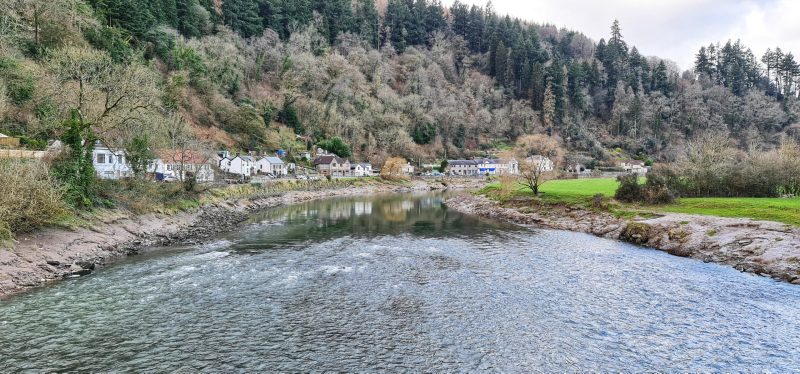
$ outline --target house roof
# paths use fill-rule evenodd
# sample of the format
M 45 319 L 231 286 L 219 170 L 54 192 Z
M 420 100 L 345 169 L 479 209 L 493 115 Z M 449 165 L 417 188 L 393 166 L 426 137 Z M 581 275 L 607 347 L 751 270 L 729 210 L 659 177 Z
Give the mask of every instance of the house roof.
M 468 166 L 468 165 L 491 164 L 503 164 L 509 162 L 517 162 L 513 160 L 506 161 L 498 159 L 481 158 L 471 160 L 448 160 L 448 165 L 464 165 Z
M 4 138 L 8 137 L 8 136 L 2 133 L 0 133 L 0 138 Z
M 163 150 L 156 151 L 157 156 L 165 163 L 170 163 L 199 164 L 205 164 L 209 162 L 208 158 L 204 156 L 201 152 L 194 150 L 172 150 L 167 149 Z
M 255 162 L 255 159 L 251 156 L 239 156 L 241 159 L 250 162 Z
M 351 164 L 351 169 L 354 169 L 359 166 L 366 169 L 371 169 L 371 164 L 369 163 L 353 163 L 355 164 Z
M 280 159 L 281 158 L 268 156 L 261 159 L 260 161 L 264 161 L 265 160 L 271 164 L 284 164 L 284 162 Z
M 541 155 L 533 155 L 527 158 L 530 161 L 542 161 L 546 160 L 549 161 L 549 158 L 546 157 Z
M 623 161 L 623 163 L 627 163 L 633 165 L 644 166 L 645 164 L 645 162 L 644 161 L 636 160 L 630 160 L 626 161 Z
M 320 156 L 315 159 L 313 164 L 316 166 L 316 165 L 325 164 L 331 164 L 334 160 L 339 163 L 342 164 L 349 162 L 347 160 L 334 155 L 323 155 L 325 156 Z
M 473 160 L 448 160 L 448 165 L 477 165 L 477 161 Z

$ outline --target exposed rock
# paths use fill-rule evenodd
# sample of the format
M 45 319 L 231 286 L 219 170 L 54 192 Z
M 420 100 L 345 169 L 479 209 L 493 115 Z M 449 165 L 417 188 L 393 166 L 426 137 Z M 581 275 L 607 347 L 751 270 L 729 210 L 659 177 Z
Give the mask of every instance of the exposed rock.
M 653 233 L 653 228 L 649 225 L 644 223 L 638 222 L 630 222 L 625 227 L 619 237 L 621 240 L 629 242 L 634 244 L 645 245 L 650 241 L 650 237 Z
M 800 284 L 800 230 L 781 223 L 734 218 L 727 218 L 678 214 L 665 214 L 657 217 L 629 222 L 606 213 L 573 207 L 568 209 L 550 206 L 540 206 L 530 202 L 514 201 L 506 202 L 503 206 L 483 196 L 463 195 L 448 199 L 447 204 L 449 208 L 459 211 L 521 224 L 533 224 L 543 227 L 571 231 L 578 231 L 613 239 L 617 239 L 662 250 L 674 255 L 727 265 L 746 272 L 765 275 L 794 284 Z
M 172 215 L 150 214 L 137 216 L 123 211 L 109 211 L 106 216 L 100 217 L 88 228 L 69 230 L 50 228 L 19 238 L 13 250 L 0 249 L 0 297 L 20 292 L 66 276 L 85 275 L 91 273 L 95 266 L 104 264 L 118 257 L 137 254 L 145 247 L 187 244 L 201 244 L 209 241 L 221 233 L 235 230 L 255 212 L 273 207 L 323 198 L 342 196 L 367 195 L 392 191 L 409 192 L 414 190 L 476 188 L 484 184 L 483 180 L 466 180 L 449 182 L 414 180 L 405 186 L 399 187 L 387 184 L 372 184 L 365 186 L 307 191 L 295 191 L 268 197 L 248 199 L 233 199 L 205 206 L 199 209 Z

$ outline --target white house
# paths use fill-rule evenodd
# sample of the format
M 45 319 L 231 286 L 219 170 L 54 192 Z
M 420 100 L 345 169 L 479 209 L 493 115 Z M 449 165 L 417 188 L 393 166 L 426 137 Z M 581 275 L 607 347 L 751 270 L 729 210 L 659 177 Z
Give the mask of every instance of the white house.
M 553 171 L 555 167 L 554 162 L 547 157 L 540 155 L 533 155 L 526 158 L 526 162 L 530 163 L 538 170 L 544 172 L 549 172 Z
M 165 150 L 158 152 L 159 158 L 153 161 L 148 171 L 156 174 L 156 180 L 185 180 L 189 173 L 193 173 L 197 182 L 203 183 L 214 181 L 214 172 L 209 161 L 200 152 L 188 150 L 187 151 Z
M 239 176 L 249 178 L 255 171 L 256 163 L 253 157 L 249 156 L 237 156 L 233 158 L 221 161 L 227 166 L 224 169 L 221 164 L 221 169 L 229 173 L 239 175 Z
M 448 164 L 446 170 L 450 174 L 462 176 L 472 176 L 478 174 L 478 163 L 474 160 L 448 160 Z
M 98 177 L 102 179 L 111 179 L 116 180 L 124 178 L 128 178 L 133 176 L 133 171 L 127 161 L 125 155 L 124 151 L 120 150 L 110 149 L 98 141 L 92 153 L 93 165 Z
M 646 174 L 648 171 L 644 161 L 632 160 L 622 161 L 619 164 L 620 168 L 621 168 L 626 172 L 638 174 Z
M 288 174 L 288 170 L 287 166 L 280 158 L 276 157 L 264 157 L 257 161 L 255 166 L 256 170 L 260 174 L 271 174 L 275 176 L 284 176 Z
M 415 168 L 410 162 L 405 165 L 404 165 L 402 169 L 402 173 L 406 175 L 411 176 L 414 174 Z
M 351 175 L 355 177 L 363 177 L 372 175 L 372 167 L 370 163 L 356 163 L 351 165 Z
M 463 176 L 492 175 L 519 174 L 519 163 L 514 159 L 509 160 L 489 159 L 476 159 L 474 160 L 448 160 L 447 172 L 451 174 Z

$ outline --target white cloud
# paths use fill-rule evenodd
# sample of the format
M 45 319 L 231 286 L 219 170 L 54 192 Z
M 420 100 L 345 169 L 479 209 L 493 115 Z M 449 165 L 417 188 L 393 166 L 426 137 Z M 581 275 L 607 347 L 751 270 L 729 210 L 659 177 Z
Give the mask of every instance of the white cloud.
M 579 0 L 542 0 L 538 1 L 494 0 L 493 5 L 498 14 L 510 14 L 519 18 L 539 23 L 549 23 L 579 31 L 596 40 L 608 37 L 610 25 L 615 18 L 620 21 L 626 41 L 631 45 L 637 46 L 642 54 L 657 56 L 675 61 L 684 69 L 691 68 L 695 54 L 699 47 L 714 42 L 739 39 L 759 56 L 769 47 L 781 46 L 785 50 L 800 52 L 800 23 L 795 19 L 800 13 L 800 1 L 794 0 L 669 0 L 652 1 L 630 0 L 585 1 Z M 484 5 L 486 0 L 460 0 L 464 3 Z M 447 6 L 454 0 L 444 0 Z

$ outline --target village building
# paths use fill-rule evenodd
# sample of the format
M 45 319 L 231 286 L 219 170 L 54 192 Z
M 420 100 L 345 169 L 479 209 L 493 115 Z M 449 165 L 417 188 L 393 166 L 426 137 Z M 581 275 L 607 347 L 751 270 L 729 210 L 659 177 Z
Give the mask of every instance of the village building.
M 555 170 L 555 165 L 553 161 L 546 156 L 538 155 L 533 155 L 526 158 L 526 162 L 530 163 L 536 169 L 541 172 L 551 172 Z
M 405 165 L 404 165 L 402 169 L 402 173 L 408 176 L 413 176 L 415 171 L 415 168 L 410 162 Z
M 284 176 L 288 174 L 288 167 L 280 158 L 276 157 L 263 157 L 256 162 L 256 169 L 257 173 L 262 174 L 268 174 L 274 176 Z
M 592 173 L 592 169 L 589 169 L 587 166 L 580 163 L 570 163 L 564 168 L 567 173 L 573 174 L 579 177 L 586 176 L 590 176 Z
M 453 175 L 464 176 L 473 176 L 478 175 L 478 165 L 477 161 L 473 160 L 448 160 L 446 172 Z
M 645 174 L 649 171 L 644 161 L 634 160 L 629 160 L 625 161 L 621 161 L 618 166 L 624 171 L 630 173 L 641 174 Z
M 370 163 L 356 163 L 351 165 L 351 175 L 355 177 L 364 177 L 373 175 L 372 167 Z
M 228 173 L 237 175 L 241 177 L 248 178 L 253 175 L 255 171 L 256 163 L 253 157 L 249 156 L 237 156 L 230 159 L 225 159 L 221 161 L 220 168 L 224 171 Z
M 519 173 L 519 163 L 514 159 L 507 160 L 489 159 L 462 160 L 448 160 L 448 165 L 445 172 L 453 175 L 466 176 L 497 175 L 514 175 Z
M 313 164 L 318 173 L 326 176 L 339 177 L 351 176 L 351 165 L 349 160 L 333 155 L 322 155 L 324 156 L 319 156 L 314 160 Z
M 122 150 L 110 148 L 98 141 L 92 153 L 92 163 L 98 177 L 102 179 L 118 180 L 125 178 L 129 178 L 133 176 L 133 171 L 126 159 L 125 152 Z
M 157 152 L 159 158 L 152 162 L 148 171 L 155 174 L 156 181 L 184 181 L 190 174 L 194 175 L 195 180 L 200 183 L 214 182 L 214 172 L 208 159 L 199 152 L 192 150 L 164 150 Z

